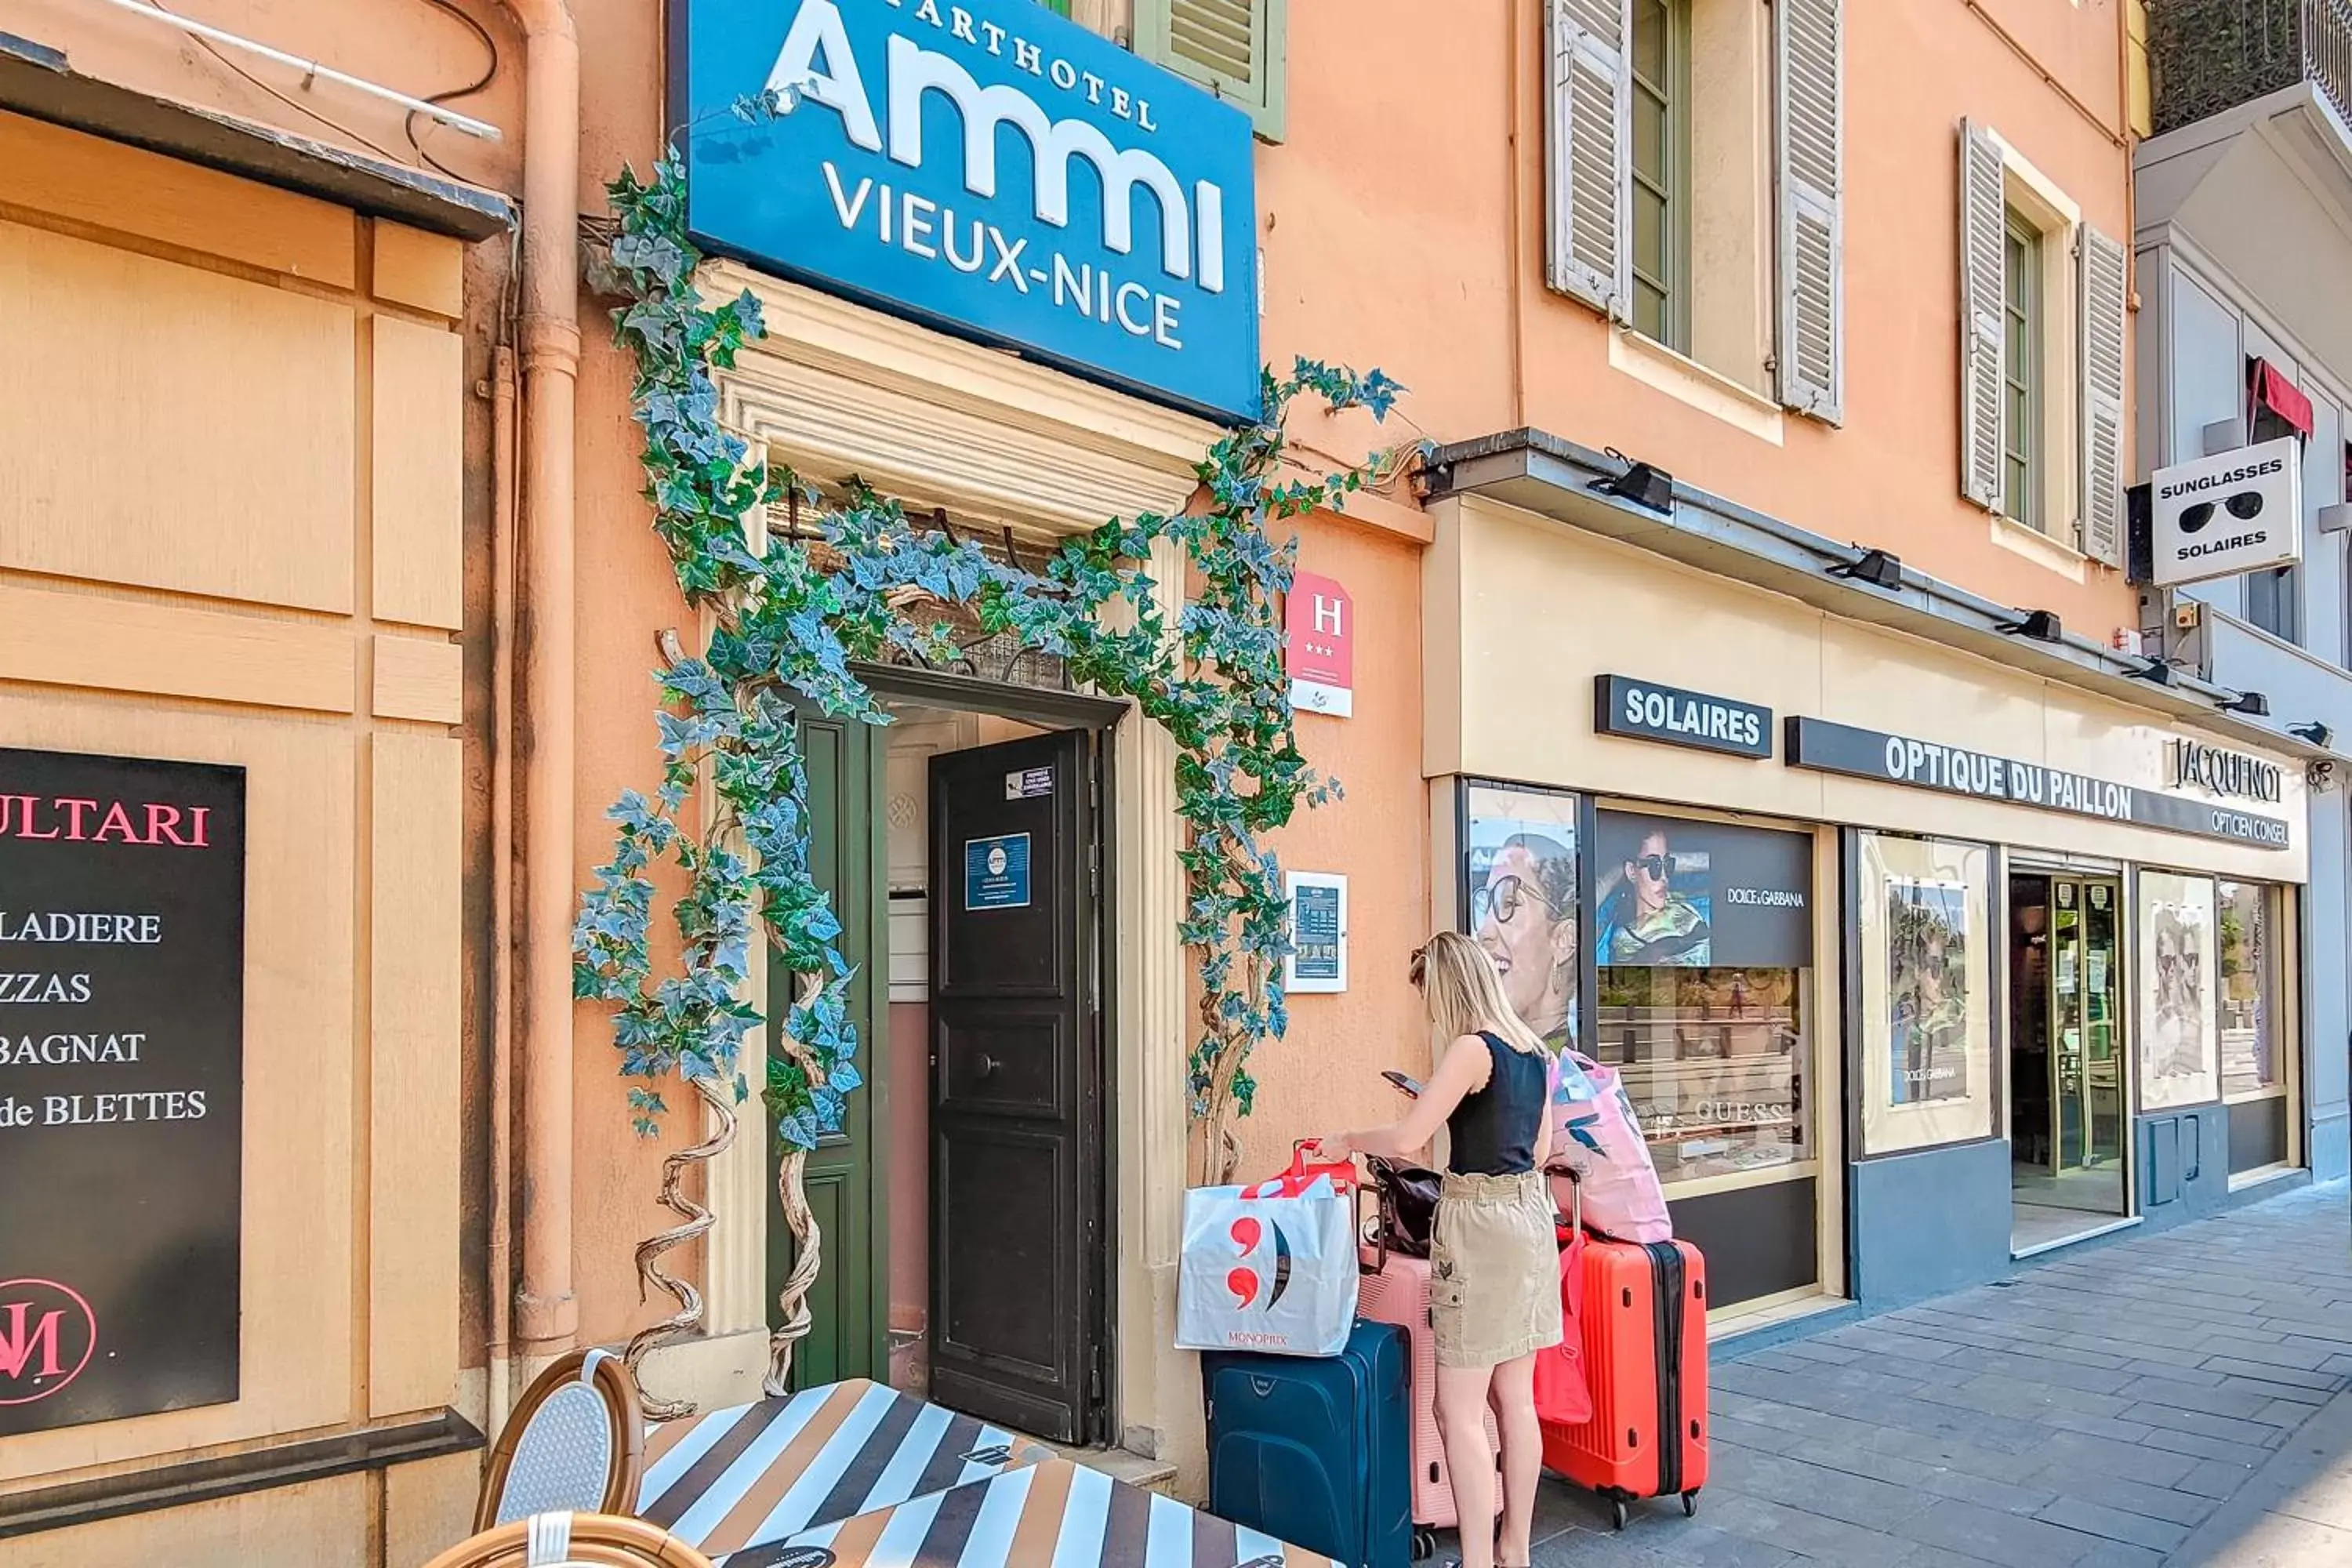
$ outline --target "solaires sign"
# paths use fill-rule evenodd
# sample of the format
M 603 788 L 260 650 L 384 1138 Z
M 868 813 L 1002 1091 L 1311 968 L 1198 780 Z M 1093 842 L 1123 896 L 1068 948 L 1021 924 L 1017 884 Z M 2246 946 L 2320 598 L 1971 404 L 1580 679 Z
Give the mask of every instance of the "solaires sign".
M 1253 133 L 1245 114 L 1030 0 L 672 0 L 670 114 L 688 167 L 689 231 L 707 250 L 1226 421 L 1255 418 L 1260 406 Z M 767 93 L 772 113 L 739 113 Z
M 2150 478 L 2151 581 L 2159 585 L 2179 584 L 2297 563 L 2303 557 L 2301 449 L 2295 437 L 2290 436 L 2157 469 Z

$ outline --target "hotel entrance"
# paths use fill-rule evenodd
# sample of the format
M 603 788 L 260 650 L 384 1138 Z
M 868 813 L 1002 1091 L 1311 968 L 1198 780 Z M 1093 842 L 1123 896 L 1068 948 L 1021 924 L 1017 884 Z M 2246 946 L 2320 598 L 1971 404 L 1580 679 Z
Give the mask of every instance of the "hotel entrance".
M 2019 870 L 2009 878 L 2009 1084 L 2014 1254 L 2024 1255 L 2106 1227 L 2127 1213 L 2125 1150 L 2127 1121 L 2119 971 L 2121 884 L 2115 877 Z

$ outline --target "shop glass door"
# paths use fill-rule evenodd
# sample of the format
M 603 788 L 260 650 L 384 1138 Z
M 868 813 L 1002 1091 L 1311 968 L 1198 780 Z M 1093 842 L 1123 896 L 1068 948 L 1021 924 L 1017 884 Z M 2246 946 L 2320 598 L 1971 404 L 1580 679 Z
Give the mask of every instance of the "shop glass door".
M 2053 909 L 2052 1098 L 2058 1121 L 2051 1173 L 2063 1182 L 2070 1173 L 2117 1173 L 2123 1158 L 2123 1066 L 2118 1039 L 2117 892 L 2109 881 L 2053 880 Z
M 2125 1213 L 2126 1049 L 2120 1025 L 2120 884 L 2108 878 L 2021 873 L 2011 879 L 2011 1131 L 2016 1248 L 2023 1251 L 2064 1239 Z

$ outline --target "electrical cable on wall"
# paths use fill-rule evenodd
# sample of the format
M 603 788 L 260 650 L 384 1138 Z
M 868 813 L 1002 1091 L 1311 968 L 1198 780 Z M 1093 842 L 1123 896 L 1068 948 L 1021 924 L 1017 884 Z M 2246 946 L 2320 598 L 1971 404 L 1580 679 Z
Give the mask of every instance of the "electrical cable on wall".
M 469 98 L 482 91 L 496 79 L 502 61 L 495 37 L 480 21 L 461 8 L 454 0 L 423 0 L 426 4 L 452 16 L 469 29 L 480 43 L 487 56 L 486 62 L 479 75 L 465 86 L 425 96 L 425 101 L 437 105 Z M 404 129 L 413 151 L 430 167 L 449 178 L 462 180 L 467 178 L 446 167 L 424 148 L 417 135 L 415 125 L 417 110 L 411 110 L 404 118 Z

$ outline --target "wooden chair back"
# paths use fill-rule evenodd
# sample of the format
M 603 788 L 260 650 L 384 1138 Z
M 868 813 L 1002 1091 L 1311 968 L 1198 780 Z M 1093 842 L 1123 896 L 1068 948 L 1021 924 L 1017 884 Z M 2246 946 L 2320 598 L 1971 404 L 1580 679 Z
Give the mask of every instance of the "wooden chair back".
M 665 1531 L 637 1519 L 608 1515 L 556 1511 L 530 1516 L 472 1536 L 435 1558 L 426 1568 L 714 1568 L 709 1557 Z
M 474 1524 L 478 1533 L 540 1513 L 634 1515 L 643 1476 L 644 1420 L 638 1395 L 620 1360 L 605 1351 L 570 1352 L 548 1366 L 525 1392 L 491 1447 Z

